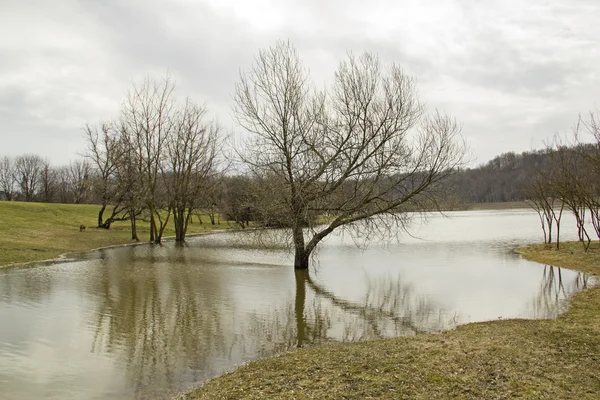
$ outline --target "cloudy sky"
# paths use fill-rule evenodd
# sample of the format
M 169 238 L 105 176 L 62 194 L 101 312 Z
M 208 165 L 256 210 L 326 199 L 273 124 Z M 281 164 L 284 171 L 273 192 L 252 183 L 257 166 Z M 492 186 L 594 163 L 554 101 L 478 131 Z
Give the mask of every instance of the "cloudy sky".
M 476 166 L 503 152 L 528 150 L 542 147 L 544 139 L 569 130 L 579 114 L 600 107 L 600 3 L 596 0 L 396 0 L 321 0 L 0 0 L 0 156 L 33 152 L 48 158 L 54 164 L 68 163 L 84 149 L 83 125 L 113 118 L 132 83 L 148 75 L 163 76 L 168 72 L 176 78 L 178 94 L 204 103 L 229 131 L 242 134 L 230 117 L 231 95 L 240 70 L 249 67 L 257 50 L 271 45 L 278 39 L 289 39 L 298 49 L 318 86 L 325 85 L 348 50 L 376 52 L 385 62 L 397 62 L 418 79 L 421 97 L 429 106 L 449 112 L 461 122 Z

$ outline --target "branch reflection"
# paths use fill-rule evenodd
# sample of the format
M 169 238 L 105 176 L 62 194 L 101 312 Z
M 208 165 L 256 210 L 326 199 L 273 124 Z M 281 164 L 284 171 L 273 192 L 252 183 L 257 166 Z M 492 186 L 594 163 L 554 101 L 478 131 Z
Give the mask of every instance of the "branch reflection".
M 530 303 L 530 308 L 534 318 L 553 318 L 565 311 L 568 305 L 567 299 L 574 293 L 588 288 L 592 283 L 593 278 L 588 274 L 580 272 L 575 275 L 575 277 L 566 282 L 563 276 L 563 272 L 560 267 L 545 265 L 541 282 L 540 281 L 539 291 Z

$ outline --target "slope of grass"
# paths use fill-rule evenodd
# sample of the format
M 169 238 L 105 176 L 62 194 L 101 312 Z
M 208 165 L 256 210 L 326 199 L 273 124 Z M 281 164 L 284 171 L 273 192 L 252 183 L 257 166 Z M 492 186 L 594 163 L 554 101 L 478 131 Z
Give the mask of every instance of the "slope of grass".
M 57 204 L 14 202 L 0 201 L 0 266 L 8 264 L 51 259 L 66 253 L 79 252 L 112 245 L 132 243 L 129 222 L 115 222 L 109 230 L 95 228 L 99 206 L 95 205 Z M 196 234 L 219 229 L 233 228 L 225 222 L 214 226 L 208 223 L 208 218 L 204 218 L 203 224 L 196 222 L 189 225 L 188 234 Z M 147 223 L 140 221 L 138 225 L 138 236 L 143 241 L 148 239 L 149 227 Z M 171 220 L 165 232 L 165 236 L 175 235 Z M 87 227 L 84 232 L 80 232 L 79 227 L 82 223 Z
M 511 398 L 534 399 L 600 399 L 600 288 L 595 287 L 579 293 L 573 297 L 569 310 L 554 320 L 508 320 L 469 324 L 439 335 L 428 334 L 369 342 L 330 345 L 300 350 L 247 364 L 232 372 L 208 382 L 202 387 L 184 396 L 189 399 L 405 399 L 504 399 Z M 531 246 L 520 250 L 529 259 L 600 275 L 600 247 L 596 246 L 589 253 L 584 253 L 580 244 L 566 244 L 560 252 L 544 246 Z

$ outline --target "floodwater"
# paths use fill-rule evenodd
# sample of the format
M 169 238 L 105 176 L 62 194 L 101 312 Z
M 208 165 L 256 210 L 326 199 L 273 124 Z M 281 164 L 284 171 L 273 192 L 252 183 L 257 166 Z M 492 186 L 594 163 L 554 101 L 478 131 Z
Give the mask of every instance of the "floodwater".
M 552 318 L 565 309 L 566 297 L 592 283 L 584 274 L 526 261 L 511 251 L 514 247 L 542 240 L 537 214 L 527 210 L 453 212 L 430 217 L 427 223 L 414 222 L 410 235 L 402 234 L 398 241 L 374 241 L 366 248 L 348 235 L 331 236 L 322 246 L 310 274 L 293 271 L 290 254 L 276 246 L 259 251 L 249 233 L 231 233 L 192 238 L 184 247 L 169 243 L 161 247 L 144 245 L 91 252 L 69 262 L 0 270 L 0 398 L 4 400 L 51 399 L 121 399 L 170 398 L 247 361 L 295 348 L 333 342 L 364 340 L 452 329 L 458 324 L 505 318 Z M 575 238 L 574 228 L 564 222 L 564 238 Z

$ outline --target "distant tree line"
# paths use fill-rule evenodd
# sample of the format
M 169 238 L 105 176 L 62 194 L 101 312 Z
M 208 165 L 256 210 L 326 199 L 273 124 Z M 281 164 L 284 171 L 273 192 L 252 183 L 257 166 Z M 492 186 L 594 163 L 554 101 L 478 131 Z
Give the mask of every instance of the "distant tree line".
M 448 183 L 454 191 L 456 196 L 465 204 L 525 201 L 527 197 L 526 188 L 531 177 L 539 170 L 547 169 L 552 163 L 549 149 L 545 148 L 540 150 L 525 151 L 519 154 L 512 152 L 504 153 L 495 157 L 486 163 L 474 168 L 468 168 L 458 171 Z
M 93 186 L 94 176 L 91 164 L 83 158 L 72 162 L 68 165 L 62 166 L 52 166 L 49 161 L 35 154 L 25 154 L 15 157 L 3 156 L 0 160 L 0 199 L 9 201 L 14 200 L 33 202 L 31 201 L 65 203 L 89 203 L 95 201 Z

